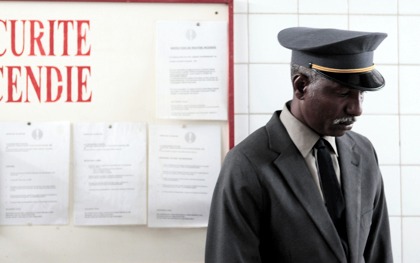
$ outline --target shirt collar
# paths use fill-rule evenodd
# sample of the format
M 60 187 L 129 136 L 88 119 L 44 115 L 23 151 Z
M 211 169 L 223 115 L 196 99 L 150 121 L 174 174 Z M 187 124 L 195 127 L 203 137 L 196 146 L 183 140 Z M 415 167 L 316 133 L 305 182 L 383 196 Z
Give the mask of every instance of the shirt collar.
M 288 108 L 288 103 L 284 105 L 284 106 L 282 111 L 280 115 L 280 119 L 285 127 L 291 139 L 298 149 L 304 158 L 305 158 L 311 153 L 315 143 L 319 140 L 320 136 L 315 132 L 304 124 L 291 114 Z M 336 146 L 335 137 L 329 136 L 324 136 L 323 138 L 328 141 L 337 155 L 337 151 Z

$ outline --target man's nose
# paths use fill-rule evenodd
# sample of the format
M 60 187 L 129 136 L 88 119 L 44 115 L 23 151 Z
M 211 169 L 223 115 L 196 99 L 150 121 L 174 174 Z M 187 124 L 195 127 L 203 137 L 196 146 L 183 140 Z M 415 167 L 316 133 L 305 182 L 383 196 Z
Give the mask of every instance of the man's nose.
M 351 115 L 352 116 L 359 116 L 361 115 L 363 111 L 363 107 L 362 106 L 364 97 L 362 92 L 359 92 L 355 94 L 353 95 L 355 96 L 351 96 L 348 103 L 346 108 L 347 114 Z

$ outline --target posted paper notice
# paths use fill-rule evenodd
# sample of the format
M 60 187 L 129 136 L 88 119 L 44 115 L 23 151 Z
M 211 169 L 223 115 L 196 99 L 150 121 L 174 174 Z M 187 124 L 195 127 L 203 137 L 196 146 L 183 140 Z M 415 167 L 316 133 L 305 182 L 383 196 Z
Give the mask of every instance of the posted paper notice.
M 68 224 L 69 169 L 70 143 L 70 124 L 66 122 L 36 123 L 16 122 L 2 122 L 0 126 L 0 192 L 0 224 L 7 225 L 14 225 L 31 224 L 35 225 L 60 224 Z
M 150 133 L 149 140 L 149 202 L 148 227 L 207 227 L 211 199 L 214 187 L 221 165 L 221 130 L 219 126 L 213 125 L 190 125 L 186 126 L 166 125 L 154 125 L 149 128 Z
M 129 225 L 146 223 L 146 125 L 141 123 L 114 123 L 110 124 L 100 123 L 75 123 L 74 128 L 74 185 L 74 212 L 76 225 Z
M 188 119 L 211 120 L 227 120 L 228 66 L 228 39 L 227 22 L 219 21 L 191 22 L 169 21 L 161 21 L 157 23 L 156 52 L 156 83 L 157 117 L 165 119 Z

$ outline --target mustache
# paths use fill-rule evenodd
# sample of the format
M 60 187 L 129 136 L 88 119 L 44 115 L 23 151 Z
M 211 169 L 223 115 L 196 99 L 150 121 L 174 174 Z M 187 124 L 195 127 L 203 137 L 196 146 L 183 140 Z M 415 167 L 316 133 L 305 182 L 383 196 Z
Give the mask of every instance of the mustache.
M 334 120 L 333 123 L 335 125 L 342 123 L 353 123 L 357 121 L 356 117 L 352 116 L 347 116 L 349 117 L 345 117 L 339 118 Z

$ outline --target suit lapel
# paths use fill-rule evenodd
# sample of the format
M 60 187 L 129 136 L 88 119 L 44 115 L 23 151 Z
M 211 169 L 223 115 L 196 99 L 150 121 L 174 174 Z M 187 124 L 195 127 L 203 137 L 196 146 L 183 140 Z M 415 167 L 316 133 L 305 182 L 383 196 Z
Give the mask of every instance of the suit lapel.
M 340 239 L 325 207 L 318 189 L 306 166 L 304 159 L 300 156 L 298 152 L 291 154 L 284 151 L 274 162 L 287 182 L 297 198 L 300 202 L 327 242 L 338 258 L 343 262 L 345 262 L 345 254 L 343 248 L 342 248 Z
M 281 174 L 287 182 L 297 198 L 300 202 L 331 248 L 337 257 L 341 262 L 345 262 L 346 258 L 345 253 L 341 245 L 340 239 L 329 216 L 317 187 L 307 167 L 304 159 L 300 154 L 298 150 L 292 142 L 283 125 L 278 118 L 277 113 L 266 126 L 270 142 L 271 149 L 279 153 L 278 157 L 274 162 Z
M 361 173 L 359 164 L 360 162 L 360 155 L 356 146 L 349 136 L 345 136 L 337 138 L 337 146 L 338 150 L 341 174 L 342 186 L 346 203 L 346 218 L 348 242 L 351 258 L 356 259 L 359 251 L 358 243 L 360 231 L 359 226 L 360 226 L 361 204 Z

